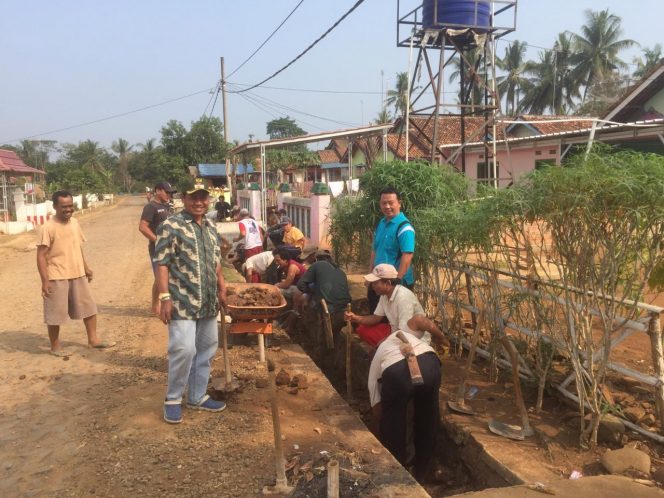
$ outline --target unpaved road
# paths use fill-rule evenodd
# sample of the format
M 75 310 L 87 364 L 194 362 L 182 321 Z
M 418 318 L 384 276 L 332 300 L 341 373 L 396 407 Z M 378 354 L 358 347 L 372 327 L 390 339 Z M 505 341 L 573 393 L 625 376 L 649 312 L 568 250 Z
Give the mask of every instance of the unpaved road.
M 195 496 L 213 492 L 218 496 L 255 496 L 258 489 L 273 478 L 270 450 L 270 421 L 262 416 L 230 409 L 220 415 L 185 411 L 186 422 L 177 428 L 162 422 L 161 411 L 166 379 L 166 326 L 148 313 L 151 278 L 146 241 L 137 230 L 143 198 L 124 198 L 116 205 L 80 217 L 87 239 L 85 254 L 95 274 L 92 289 L 100 309 L 99 331 L 119 344 L 113 351 L 88 350 L 82 322 L 69 322 L 60 333 L 65 346 L 77 352 L 67 361 L 48 354 L 48 341 L 42 315 L 39 279 L 35 265 L 34 233 L 0 239 L 0 290 L 0 462 L 0 496 L 90 496 L 168 495 Z M 255 431 L 260 424 L 268 439 L 244 441 L 236 435 Z M 251 468 L 238 468 L 251 458 Z

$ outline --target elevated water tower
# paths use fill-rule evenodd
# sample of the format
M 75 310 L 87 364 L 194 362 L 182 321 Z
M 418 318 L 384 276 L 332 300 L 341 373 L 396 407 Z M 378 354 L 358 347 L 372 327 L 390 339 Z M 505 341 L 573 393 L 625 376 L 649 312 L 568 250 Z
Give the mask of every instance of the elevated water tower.
M 517 0 L 397 0 L 397 46 L 411 49 L 409 61 L 416 49 L 417 55 L 410 76 L 409 113 L 426 119 L 420 131 L 422 136 L 429 136 L 422 131 L 430 128 L 433 120 L 433 130 L 430 145 L 431 161 L 445 161 L 453 164 L 461 157 L 461 171 L 466 173 L 464 145 L 469 142 L 485 142 L 485 156 L 494 184 L 498 184 L 495 157 L 496 118 L 500 113 L 500 102 L 496 90 L 495 46 L 497 40 L 516 29 Z M 461 146 L 452 154 L 444 158 L 437 146 L 439 138 L 439 117 L 443 111 L 446 116 L 458 116 Z M 467 133 L 466 119 L 471 116 L 484 118 L 482 132 Z M 453 70 L 458 71 L 458 84 L 447 86 L 449 77 Z M 474 81 L 469 92 L 466 82 Z M 408 117 L 406 126 L 411 126 Z

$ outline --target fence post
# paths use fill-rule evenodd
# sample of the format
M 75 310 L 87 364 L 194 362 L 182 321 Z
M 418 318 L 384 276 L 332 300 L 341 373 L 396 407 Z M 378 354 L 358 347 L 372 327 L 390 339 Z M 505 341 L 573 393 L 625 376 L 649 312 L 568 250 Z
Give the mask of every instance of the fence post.
M 292 192 L 277 192 L 277 209 L 281 209 L 284 208 L 284 200 L 291 197 L 292 196 Z
M 311 243 L 321 248 L 330 248 L 330 243 L 328 239 L 330 218 L 330 195 L 312 195 L 310 198 L 310 231 L 309 231 Z
M 658 418 L 660 425 L 660 433 L 664 433 L 664 349 L 662 341 L 662 333 L 659 313 L 651 313 L 648 325 L 648 331 L 651 342 L 651 354 L 657 380 L 655 398 Z

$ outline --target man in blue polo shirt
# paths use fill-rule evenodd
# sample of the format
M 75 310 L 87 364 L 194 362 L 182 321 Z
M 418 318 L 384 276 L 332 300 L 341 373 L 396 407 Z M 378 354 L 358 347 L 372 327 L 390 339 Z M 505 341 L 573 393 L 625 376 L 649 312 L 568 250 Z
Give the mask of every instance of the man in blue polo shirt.
M 380 192 L 380 207 L 384 217 L 378 224 L 374 234 L 370 264 L 370 272 L 376 265 L 385 263 L 394 266 L 398 272 L 398 278 L 402 279 L 402 284 L 412 290 L 414 279 L 411 265 L 415 247 L 415 232 L 411 223 L 401 211 L 401 200 L 398 191 L 390 186 Z M 379 296 L 369 287 L 367 295 L 371 314 L 375 309 L 378 303 Z

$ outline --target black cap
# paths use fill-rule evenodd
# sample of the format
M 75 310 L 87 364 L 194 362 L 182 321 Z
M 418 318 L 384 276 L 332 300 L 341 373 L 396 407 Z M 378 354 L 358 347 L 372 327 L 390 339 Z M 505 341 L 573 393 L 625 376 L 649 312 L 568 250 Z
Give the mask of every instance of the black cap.
M 178 191 L 172 187 L 170 183 L 166 182 L 160 182 L 155 185 L 154 190 L 160 189 L 170 193 L 175 193 Z

